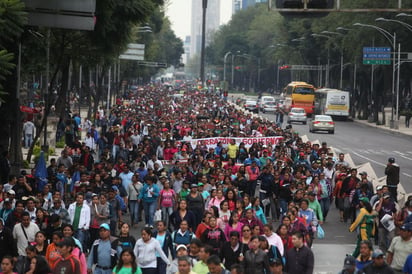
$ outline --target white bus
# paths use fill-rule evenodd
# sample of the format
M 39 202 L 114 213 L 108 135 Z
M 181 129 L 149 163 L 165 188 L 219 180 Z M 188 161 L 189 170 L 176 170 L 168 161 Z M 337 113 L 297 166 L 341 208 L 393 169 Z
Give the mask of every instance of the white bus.
M 349 92 L 336 89 L 323 88 L 315 91 L 315 112 L 318 114 L 330 115 L 333 116 L 347 118 L 350 113 L 350 96 Z

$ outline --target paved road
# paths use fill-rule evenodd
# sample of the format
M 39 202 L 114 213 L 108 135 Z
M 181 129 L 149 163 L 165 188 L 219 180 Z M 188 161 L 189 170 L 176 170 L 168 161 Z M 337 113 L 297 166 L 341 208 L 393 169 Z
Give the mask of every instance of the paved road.
M 366 125 L 350 121 L 336 121 L 336 127 L 335 134 L 330 134 L 321 132 L 311 133 L 309 131 L 308 125 L 303 125 L 299 123 L 293 123 L 292 126 L 301 135 L 306 135 L 311 140 L 327 141 L 328 145 L 334 147 L 336 152 L 350 153 L 355 164 L 358 165 L 368 162 L 370 162 L 378 178 L 385 176 L 384 171 L 388 157 L 395 157 L 396 161 L 400 166 L 401 170 L 401 175 L 400 180 L 407 193 L 412 193 L 412 184 L 410 183 L 412 179 L 412 139 L 407 136 L 396 134 L 376 128 L 370 127 Z M 274 120 L 274 115 L 268 113 L 260 114 L 270 120 Z

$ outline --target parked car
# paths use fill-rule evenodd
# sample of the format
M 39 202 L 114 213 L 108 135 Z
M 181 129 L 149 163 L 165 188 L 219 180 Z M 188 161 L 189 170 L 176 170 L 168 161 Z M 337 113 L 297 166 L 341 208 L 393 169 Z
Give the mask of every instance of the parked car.
M 263 104 L 262 112 L 264 113 L 269 112 L 275 112 L 277 108 L 277 104 L 273 101 L 274 102 L 270 101 Z
M 307 124 L 307 115 L 304 109 L 302 108 L 291 108 L 291 109 L 288 115 L 287 122 L 288 123 L 290 124 L 292 122 L 302 122 L 303 124 Z
M 256 101 L 254 100 L 246 100 L 246 102 L 244 104 L 244 108 L 247 110 L 258 113 L 258 106 Z
M 321 131 L 328 131 L 328 133 L 334 134 L 335 128 L 335 123 L 330 115 L 315 115 L 313 119 L 310 121 L 309 126 L 309 130 L 310 132 Z

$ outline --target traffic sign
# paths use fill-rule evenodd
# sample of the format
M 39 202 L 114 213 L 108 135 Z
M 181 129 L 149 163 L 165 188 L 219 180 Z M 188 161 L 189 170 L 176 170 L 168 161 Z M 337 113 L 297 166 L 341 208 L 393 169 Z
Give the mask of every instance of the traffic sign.
M 363 52 L 366 53 L 389 53 L 391 52 L 391 48 L 389 47 L 363 47 Z
M 368 65 L 390 65 L 391 63 L 391 48 L 389 47 L 364 47 L 363 50 L 363 64 Z
M 376 59 L 372 59 L 368 60 L 369 59 L 364 59 L 363 62 L 364 65 L 389 65 L 391 64 L 391 60 L 379 59 L 381 60 Z

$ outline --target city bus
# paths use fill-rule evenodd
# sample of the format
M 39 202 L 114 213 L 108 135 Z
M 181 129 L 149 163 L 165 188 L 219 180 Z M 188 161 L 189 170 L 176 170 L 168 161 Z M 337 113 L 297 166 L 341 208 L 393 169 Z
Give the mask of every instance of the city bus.
M 318 114 L 330 115 L 332 116 L 346 118 L 350 115 L 350 96 L 349 92 L 336 89 L 321 88 L 315 91 L 315 113 Z
M 296 108 L 304 108 L 309 117 L 314 113 L 315 91 L 315 87 L 312 85 L 305 82 L 296 82 L 296 81 L 288 84 L 284 89 L 284 97 L 285 101 L 284 104 L 284 108 L 287 113 L 289 112 L 291 108 L 295 107 Z

